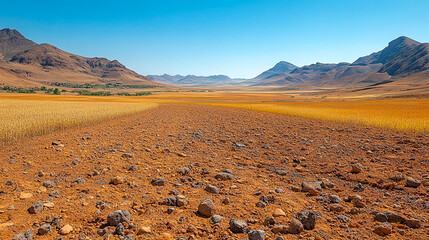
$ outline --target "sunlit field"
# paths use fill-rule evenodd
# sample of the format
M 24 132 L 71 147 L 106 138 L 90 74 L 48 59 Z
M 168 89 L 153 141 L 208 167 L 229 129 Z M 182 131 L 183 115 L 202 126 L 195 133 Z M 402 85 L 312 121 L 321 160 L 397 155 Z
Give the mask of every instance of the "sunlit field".
M 238 108 L 259 111 L 283 114 L 302 117 L 324 120 L 345 122 L 392 129 L 404 131 L 408 131 L 420 133 L 425 133 L 429 132 L 429 99 L 410 99 L 406 100 L 382 100 L 360 101 L 304 102 L 270 103 L 209 103 L 211 105 Z
M 202 92 L 198 93 L 157 93 L 151 96 L 137 97 L 115 97 L 67 96 L 0 94 L 0 144 L 72 127 L 86 126 L 97 122 L 138 112 L 155 107 L 159 104 L 191 104 L 217 106 L 236 108 L 289 115 L 323 120 L 344 122 L 411 132 L 424 133 L 429 133 L 429 99 L 375 100 L 322 101 L 318 99 L 300 99 L 284 93 L 241 92 L 221 93 Z
M 110 119 L 156 107 L 156 103 L 134 103 L 112 102 L 96 102 L 74 101 L 50 101 L 30 100 L 0 99 L 0 144 L 17 140 L 24 138 L 43 134 L 72 127 L 79 127 L 88 125 L 103 120 Z

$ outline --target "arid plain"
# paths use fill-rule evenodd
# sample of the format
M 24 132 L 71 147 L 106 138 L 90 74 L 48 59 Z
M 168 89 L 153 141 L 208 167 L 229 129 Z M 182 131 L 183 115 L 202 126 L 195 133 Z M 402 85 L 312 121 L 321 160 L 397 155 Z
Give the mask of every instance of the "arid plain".
M 224 92 L 170 92 L 141 97 L 102 97 L 63 95 L 0 94 L 0 104 L 10 107 L 1 113 L 3 119 L 13 116 L 0 124 L 2 135 L 0 189 L 0 235 L 6 240 L 26 231 L 32 231 L 36 239 L 122 239 L 131 235 L 136 239 L 241 239 L 264 233 L 267 239 L 334 239 L 393 239 L 427 239 L 429 235 L 427 220 L 429 203 L 428 99 L 362 99 L 358 97 L 328 98 L 273 92 Z M 34 125 L 12 125 L 19 119 L 26 119 Z M 27 118 L 33 112 L 38 112 L 38 118 Z

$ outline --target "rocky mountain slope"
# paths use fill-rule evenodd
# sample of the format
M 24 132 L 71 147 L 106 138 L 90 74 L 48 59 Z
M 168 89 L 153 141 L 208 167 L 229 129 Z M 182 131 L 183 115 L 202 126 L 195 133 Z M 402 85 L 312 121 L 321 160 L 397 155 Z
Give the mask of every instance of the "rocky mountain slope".
M 84 83 L 103 84 L 111 83 L 116 84 L 149 85 L 161 85 L 148 78 L 138 74 L 127 68 L 116 60 L 111 61 L 105 58 L 88 58 L 66 52 L 58 48 L 48 44 L 37 44 L 32 41 L 27 39 L 16 30 L 8 29 L 4 29 L 0 31 L 0 74 L 0 83 L 15 86 L 26 85 L 30 84 L 36 86 L 52 82 L 63 82 L 80 84 Z
M 227 76 L 223 75 L 204 76 L 188 75 L 184 76 L 180 75 L 172 75 L 164 74 L 162 75 L 148 75 L 149 78 L 157 82 L 171 85 L 190 86 L 205 86 L 228 85 L 234 85 L 241 84 L 246 79 L 233 79 Z

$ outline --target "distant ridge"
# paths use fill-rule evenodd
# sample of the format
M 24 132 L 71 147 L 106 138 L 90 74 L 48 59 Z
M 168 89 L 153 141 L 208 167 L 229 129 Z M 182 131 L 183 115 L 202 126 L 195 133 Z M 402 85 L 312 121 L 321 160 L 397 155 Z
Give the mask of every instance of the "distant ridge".
M 103 84 L 155 85 L 160 86 L 160 84 L 127 68 L 116 60 L 109 60 L 105 58 L 89 58 L 69 53 L 49 44 L 38 44 L 26 38 L 16 30 L 5 28 L 0 31 L 0 84 L 15 86 L 36 86 L 52 82 L 60 82 L 80 84 L 84 83 Z

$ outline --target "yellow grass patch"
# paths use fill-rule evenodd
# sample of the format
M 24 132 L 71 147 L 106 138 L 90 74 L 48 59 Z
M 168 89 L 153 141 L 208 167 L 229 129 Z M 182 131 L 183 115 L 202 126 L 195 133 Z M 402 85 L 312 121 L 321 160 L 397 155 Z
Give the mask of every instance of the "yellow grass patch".
M 85 126 L 90 124 L 96 122 L 142 111 L 151 108 L 156 107 L 157 103 L 137 103 L 115 102 L 95 102 L 73 101 L 50 101 L 30 100 L 0 99 L 0 143 L 3 143 L 18 140 L 27 137 L 39 135 L 71 127 L 76 127 Z
M 273 102 L 267 103 L 251 103 L 247 102 L 237 103 L 203 103 L 207 105 L 222 106 L 282 114 L 317 119 L 355 123 L 404 131 L 411 131 L 421 133 L 425 133 L 429 132 L 429 99 L 408 99 L 406 100 L 379 100 L 357 101 L 310 102 L 287 102 L 277 103 Z

